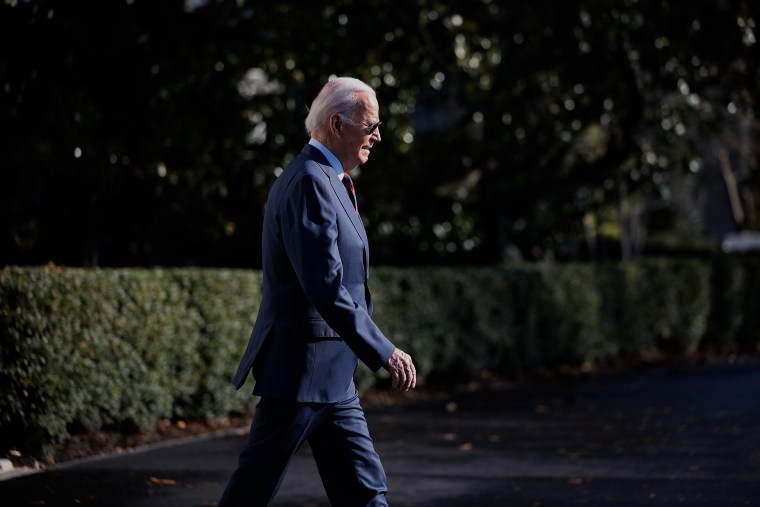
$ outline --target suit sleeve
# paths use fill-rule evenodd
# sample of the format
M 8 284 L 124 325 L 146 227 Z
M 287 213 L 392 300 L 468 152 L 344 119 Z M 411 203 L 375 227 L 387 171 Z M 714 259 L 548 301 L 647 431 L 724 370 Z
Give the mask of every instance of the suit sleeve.
M 337 243 L 338 234 L 337 217 L 334 202 L 334 191 L 328 182 L 307 174 L 295 181 L 283 210 L 281 224 L 286 250 L 302 287 L 307 297 L 327 323 L 371 370 L 377 371 L 388 361 L 395 347 L 383 334 L 363 307 L 355 302 L 342 283 L 343 271 Z

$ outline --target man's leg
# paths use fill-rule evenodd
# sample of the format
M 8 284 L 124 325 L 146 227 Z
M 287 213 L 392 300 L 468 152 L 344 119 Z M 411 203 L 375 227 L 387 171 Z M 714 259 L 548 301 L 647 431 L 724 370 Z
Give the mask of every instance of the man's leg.
M 256 409 L 246 445 L 239 457 L 238 467 L 231 477 L 218 507 L 265 507 L 272 501 L 282 482 L 289 463 L 318 420 L 318 406 L 276 400 L 262 399 Z
M 330 412 L 308 438 L 324 486 L 333 507 L 388 506 L 384 496 L 387 492 L 386 476 L 369 434 L 364 414 L 357 396 L 349 400 L 334 405 Z

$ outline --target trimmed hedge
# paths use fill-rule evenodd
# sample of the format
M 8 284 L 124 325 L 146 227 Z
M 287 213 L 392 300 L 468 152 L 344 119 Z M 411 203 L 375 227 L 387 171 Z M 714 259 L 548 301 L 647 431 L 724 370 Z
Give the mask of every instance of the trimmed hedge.
M 252 384 L 236 392 L 229 381 L 245 346 L 260 302 L 261 276 L 259 272 L 216 269 L 78 269 L 6 267 L 0 275 L 0 446 L 47 450 L 73 430 L 93 430 L 104 427 L 149 428 L 162 418 L 204 419 L 222 417 L 249 406 Z M 702 349 L 756 352 L 760 343 L 760 258 L 719 256 L 711 260 L 641 260 L 618 264 L 540 264 L 486 268 L 374 268 L 371 279 L 378 324 L 397 345 L 411 353 L 421 375 L 430 381 L 467 380 L 486 370 L 511 377 L 541 368 L 600 363 L 655 353 L 692 354 Z M 378 378 L 365 368 L 358 369 L 359 385 L 369 386 Z
M 694 260 L 639 260 L 631 263 L 601 265 L 579 264 L 538 264 L 510 267 L 450 269 L 382 269 L 373 274 L 373 292 L 377 301 L 376 322 L 398 346 L 410 352 L 421 374 L 429 378 L 466 380 L 485 370 L 509 377 L 540 368 L 611 362 L 621 357 L 642 356 L 660 352 L 693 355 L 703 344 L 711 312 L 710 263 Z M 744 308 L 737 308 L 726 302 L 723 307 L 736 319 L 749 310 L 743 300 L 752 276 L 760 276 L 760 266 L 756 262 L 753 269 L 740 263 L 734 268 L 744 273 L 742 289 L 735 292 L 733 304 Z M 757 347 L 760 328 L 756 322 L 748 324 L 743 335 L 724 336 L 727 345 Z M 371 374 L 365 369 L 360 369 L 363 380 Z
M 0 275 L 0 421 L 2 444 L 49 451 L 49 445 L 62 440 L 70 429 L 92 430 L 104 427 L 151 428 L 159 419 L 178 417 L 193 419 L 215 418 L 246 405 L 251 389 L 238 392 L 230 388 L 230 369 L 234 367 L 254 320 L 260 295 L 260 274 L 252 272 L 221 270 L 90 270 L 45 268 L 37 269 L 5 268 Z

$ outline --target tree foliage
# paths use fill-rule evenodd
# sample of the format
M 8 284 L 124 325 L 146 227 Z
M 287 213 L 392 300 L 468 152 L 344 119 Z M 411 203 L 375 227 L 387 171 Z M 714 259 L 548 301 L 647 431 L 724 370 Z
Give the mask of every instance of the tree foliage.
M 303 125 L 307 106 L 330 75 L 354 75 L 379 90 L 383 141 L 355 180 L 376 261 L 397 264 L 492 262 L 511 257 L 567 259 L 605 256 L 601 237 L 618 237 L 627 256 L 640 252 L 647 230 L 661 229 L 671 234 L 703 234 L 708 227 L 692 216 L 699 189 L 718 184 L 724 199 L 734 178 L 733 201 L 744 213 L 730 218 L 730 228 L 758 228 L 757 207 L 760 183 L 753 142 L 759 82 L 755 36 L 756 5 L 748 1 L 689 2 L 636 0 L 548 2 L 340 0 L 324 2 L 217 0 L 118 1 L 84 2 L 4 0 L 0 3 L 0 128 L 0 263 L 36 264 L 50 261 L 72 265 L 202 265 L 259 266 L 260 225 L 267 188 L 307 139 Z M 682 196 L 692 207 L 679 205 Z

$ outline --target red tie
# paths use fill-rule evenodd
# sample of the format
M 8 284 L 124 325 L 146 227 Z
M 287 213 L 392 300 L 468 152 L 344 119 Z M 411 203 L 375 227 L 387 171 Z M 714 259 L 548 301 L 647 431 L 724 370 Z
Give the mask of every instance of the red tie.
M 357 214 L 358 214 L 358 203 L 357 203 L 355 191 L 353 183 L 350 177 L 347 172 L 343 172 L 342 182 L 346 189 Z

